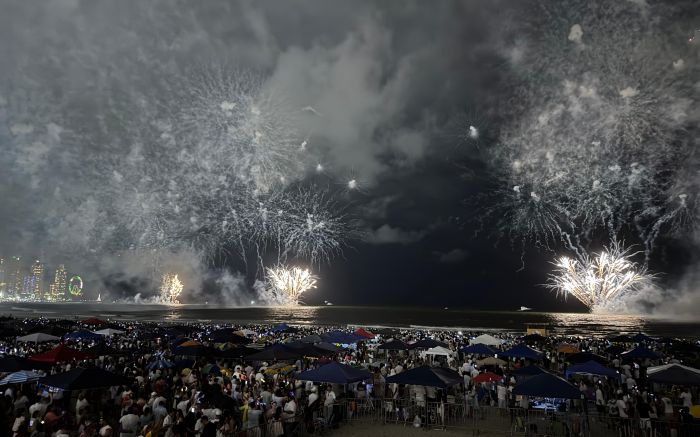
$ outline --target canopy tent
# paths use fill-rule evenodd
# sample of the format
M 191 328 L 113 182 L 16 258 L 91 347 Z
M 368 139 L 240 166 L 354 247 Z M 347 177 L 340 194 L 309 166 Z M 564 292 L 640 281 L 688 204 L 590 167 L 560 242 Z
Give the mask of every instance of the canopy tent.
M 322 350 L 313 345 L 308 343 L 304 343 L 297 341 L 296 342 L 284 343 L 285 346 L 292 349 L 297 352 L 303 356 L 310 357 L 320 357 L 325 355 L 329 355 L 329 352 L 325 350 Z
M 520 395 L 536 397 L 556 398 L 569 399 L 579 399 L 583 395 L 579 389 L 562 378 L 546 372 L 544 372 L 518 384 L 513 388 L 512 393 L 516 395 Z
M 483 344 L 489 346 L 497 346 L 505 343 L 505 341 L 492 336 L 488 334 L 484 334 L 470 340 L 470 345 Z
M 371 373 L 365 370 L 355 368 L 332 360 L 331 362 L 315 369 L 305 371 L 300 373 L 297 377 L 298 380 L 310 381 L 324 383 L 348 384 L 369 379 L 373 376 Z
M 45 363 L 43 363 L 27 359 L 27 358 L 16 356 L 6 356 L 0 359 L 0 372 L 14 372 L 22 370 L 40 370 L 49 369 L 52 365 Z
M 378 346 L 378 349 L 391 350 L 408 350 L 408 345 L 402 341 L 394 339 Z
M 97 368 L 76 368 L 66 372 L 45 377 L 39 380 L 40 383 L 50 387 L 58 388 L 64 390 L 81 390 L 107 387 L 125 385 L 130 385 L 131 381 L 123 376 Z
M 343 350 L 344 349 L 333 344 L 325 342 L 321 342 L 314 345 L 315 347 L 324 351 L 335 353 L 339 352 Z
M 520 368 L 513 371 L 512 374 L 516 379 L 516 381 L 520 383 L 530 379 L 533 377 L 538 375 L 542 373 L 546 373 L 547 371 L 535 365 L 525 366 Z
M 564 376 L 568 379 L 572 374 L 580 374 L 604 376 L 611 378 L 620 379 L 620 374 L 616 370 L 606 367 L 595 361 L 590 361 L 580 364 L 573 365 L 567 368 Z
M 172 351 L 173 355 L 179 356 L 200 357 L 214 356 L 216 354 L 216 350 L 213 348 L 205 346 L 200 344 L 195 346 L 181 346 L 177 347 Z
M 74 332 L 69 333 L 64 336 L 64 340 L 75 341 L 81 341 L 85 340 L 90 341 L 96 340 L 94 341 L 103 340 L 103 335 L 95 333 L 91 331 L 85 330 L 79 330 Z
M 650 382 L 680 385 L 691 385 L 696 386 L 700 385 L 700 369 L 698 369 L 678 364 L 668 364 L 660 366 L 650 367 L 647 370 L 647 380 Z
M 46 333 L 38 332 L 39 333 L 34 333 L 23 336 L 16 339 L 19 342 L 36 343 L 54 341 L 59 341 L 61 337 L 57 337 Z
M 83 360 L 93 358 L 95 357 L 93 355 L 79 351 L 80 350 L 73 349 L 64 344 L 60 344 L 59 346 L 49 351 L 31 356 L 30 359 L 35 361 L 51 363 L 64 362 L 75 360 Z
M 503 360 L 493 357 L 488 357 L 477 361 L 476 364 L 480 366 L 501 365 L 501 366 L 507 364 L 507 362 Z
M 38 326 L 29 331 L 31 333 L 41 333 L 48 334 L 54 336 L 61 337 L 72 330 L 61 327 L 52 325 L 53 326 Z
M 468 354 L 487 355 L 494 355 L 498 352 L 484 344 L 478 343 L 480 344 L 475 344 L 461 348 L 460 352 Z
M 431 348 L 421 353 L 421 356 L 428 356 L 426 355 L 439 356 L 452 357 L 455 353 L 449 349 L 445 347 L 440 346 L 436 346 L 436 347 Z
M 100 326 L 107 325 L 107 322 L 103 320 L 93 317 L 89 318 L 88 318 L 81 321 L 82 324 L 90 326 Z
M 661 357 L 655 352 L 650 350 L 643 346 L 639 346 L 633 349 L 622 353 L 621 356 L 624 359 L 657 359 Z
M 429 339 L 422 339 L 408 345 L 410 349 L 429 349 L 439 347 L 445 349 L 449 346 L 446 343 L 432 339 L 428 338 Z
M 13 384 L 22 384 L 26 383 L 35 382 L 43 376 L 41 374 L 34 372 L 25 370 L 21 370 L 16 372 L 11 373 L 0 380 L 0 386 L 3 386 Z
M 97 334 L 104 336 L 108 336 L 124 334 L 126 332 L 121 330 L 110 328 L 99 330 L 94 333 Z
M 584 363 L 590 361 L 595 361 L 601 364 L 605 365 L 609 362 L 607 359 L 599 355 L 589 352 L 581 352 L 573 354 L 566 357 L 566 361 L 573 364 Z
M 611 355 L 618 355 L 623 352 L 625 351 L 624 347 L 617 345 L 612 345 L 605 349 L 605 352 Z
M 258 361 L 281 360 L 287 360 L 300 358 L 302 354 L 292 348 L 290 348 L 281 344 L 275 344 L 258 352 L 245 357 L 247 361 Z
M 361 327 L 354 332 L 354 334 L 365 339 L 374 339 L 375 335 Z
M 353 344 L 364 339 L 353 334 L 348 333 L 338 330 L 336 330 L 321 334 L 322 339 L 327 342 L 337 344 Z
M 426 386 L 441 388 L 447 388 L 462 383 L 464 379 L 455 371 L 450 369 L 439 367 L 423 366 L 407 370 L 386 378 L 386 383 L 393 383 Z
M 95 356 L 111 356 L 126 355 L 130 352 L 115 349 L 109 346 L 105 342 L 101 342 L 85 350 L 85 352 Z
M 490 372 L 483 372 L 481 373 L 480 373 L 472 379 L 472 383 L 479 384 L 485 382 L 490 382 L 499 381 L 503 379 L 503 376 Z
M 501 356 L 519 358 L 525 358 L 535 360 L 540 360 L 544 355 L 540 352 L 531 348 L 524 344 L 519 344 L 504 352 L 499 353 Z

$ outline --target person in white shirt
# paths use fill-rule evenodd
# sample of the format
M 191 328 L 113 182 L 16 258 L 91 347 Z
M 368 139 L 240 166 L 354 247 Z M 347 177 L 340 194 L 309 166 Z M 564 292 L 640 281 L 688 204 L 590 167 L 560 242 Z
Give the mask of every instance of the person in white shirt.
M 325 412 L 325 416 L 326 420 L 329 420 L 332 414 L 333 410 L 333 405 L 336 400 L 336 396 L 333 390 L 331 385 L 328 385 L 326 390 L 324 404 Z
M 134 413 L 134 409 L 132 406 L 127 413 L 119 419 L 120 429 L 120 437 L 135 437 L 138 432 L 139 417 Z
M 688 388 L 685 388 L 683 392 L 680 395 L 680 399 L 681 397 L 683 407 L 692 407 L 692 395 L 689 390 Z
M 625 401 L 620 397 L 616 402 L 617 410 L 618 410 L 618 414 L 620 418 L 627 418 L 629 417 L 627 413 L 627 405 Z
M 317 401 L 319 397 L 317 392 L 317 388 L 316 387 L 312 387 L 310 390 L 311 392 L 308 397 L 308 406 L 314 405 L 312 404 Z
M 503 384 L 499 384 L 497 388 L 498 407 L 504 409 L 507 407 L 507 389 Z

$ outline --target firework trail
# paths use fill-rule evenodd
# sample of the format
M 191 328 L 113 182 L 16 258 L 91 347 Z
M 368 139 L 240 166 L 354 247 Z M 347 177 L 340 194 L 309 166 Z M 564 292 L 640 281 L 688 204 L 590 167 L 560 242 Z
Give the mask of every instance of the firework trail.
M 513 45 L 526 53 L 512 60 L 513 83 L 512 95 L 503 111 L 508 121 L 501 132 L 498 145 L 487 151 L 492 174 L 499 183 L 489 194 L 491 207 L 484 217 L 494 217 L 503 236 L 551 248 L 562 241 L 571 248 L 580 249 L 603 229 L 612 240 L 625 230 L 635 231 L 643 243 L 647 259 L 659 234 L 688 232 L 697 213 L 697 147 L 690 134 L 700 124 L 698 114 L 692 108 L 700 90 L 695 84 L 699 68 L 697 48 L 687 42 L 687 34 L 678 23 L 682 12 L 665 6 L 642 8 L 632 2 L 617 2 L 613 5 L 599 5 L 586 2 L 568 1 L 563 3 L 538 2 L 534 21 L 523 23 L 515 28 Z
M 267 279 L 270 287 L 278 296 L 278 300 L 284 303 L 295 305 L 299 305 L 301 296 L 305 292 L 316 287 L 316 283 L 318 278 L 307 269 L 296 267 L 289 268 L 281 266 L 267 269 Z
M 648 273 L 645 267 L 637 266 L 631 259 L 633 255 L 618 242 L 614 242 L 611 246 L 598 253 L 591 256 L 584 254 L 575 258 L 563 256 L 553 262 L 554 272 L 549 275 L 549 281 L 545 287 L 564 297 L 573 296 L 592 311 L 604 311 L 617 310 L 627 306 L 628 301 L 636 299 L 639 292 L 653 287 L 653 276 Z

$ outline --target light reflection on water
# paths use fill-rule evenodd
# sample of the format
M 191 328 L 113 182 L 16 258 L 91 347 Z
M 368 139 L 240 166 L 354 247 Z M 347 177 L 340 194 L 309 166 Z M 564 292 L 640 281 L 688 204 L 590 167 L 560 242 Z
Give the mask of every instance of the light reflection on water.
M 682 322 L 629 315 L 604 314 L 489 311 L 411 307 L 370 306 L 364 307 L 325 306 L 285 307 L 258 307 L 224 308 L 212 306 L 183 305 L 174 307 L 153 305 L 101 304 L 84 303 L 74 304 L 25 304 L 21 307 L 0 306 L 0 314 L 13 314 L 19 317 L 35 317 L 51 313 L 48 317 L 60 317 L 77 318 L 98 317 L 124 321 L 137 320 L 172 322 L 201 322 L 255 324 L 275 324 L 283 322 L 301 325 L 337 326 L 352 325 L 371 327 L 428 328 L 441 328 L 457 330 L 497 330 L 522 333 L 528 323 L 547 323 L 553 325 L 555 332 L 567 335 L 587 335 L 598 336 L 625 333 L 645 332 L 650 335 L 697 338 L 700 333 L 700 321 Z

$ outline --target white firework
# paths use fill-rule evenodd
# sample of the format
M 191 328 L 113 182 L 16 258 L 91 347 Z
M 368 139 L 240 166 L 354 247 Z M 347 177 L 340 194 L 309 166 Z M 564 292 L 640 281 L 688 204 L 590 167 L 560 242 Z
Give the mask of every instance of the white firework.
M 180 296 L 183 290 L 184 286 L 178 277 L 178 275 L 173 273 L 166 273 L 162 278 L 160 289 L 160 301 L 166 304 L 171 305 L 180 304 Z
M 309 270 L 296 267 L 289 268 L 281 266 L 267 269 L 267 277 L 268 283 L 272 290 L 277 293 L 281 301 L 293 305 L 299 305 L 302 294 L 311 289 L 316 288 L 317 276 L 313 275 Z

